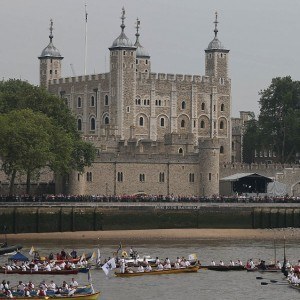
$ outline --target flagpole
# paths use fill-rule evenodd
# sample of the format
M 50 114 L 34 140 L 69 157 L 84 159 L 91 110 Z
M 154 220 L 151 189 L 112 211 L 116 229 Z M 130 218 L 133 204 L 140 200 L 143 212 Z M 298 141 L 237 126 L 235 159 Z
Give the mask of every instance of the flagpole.
M 84 75 L 86 75 L 86 71 L 87 55 L 87 16 L 88 18 L 87 9 L 87 4 L 85 4 L 85 50 L 84 65 Z

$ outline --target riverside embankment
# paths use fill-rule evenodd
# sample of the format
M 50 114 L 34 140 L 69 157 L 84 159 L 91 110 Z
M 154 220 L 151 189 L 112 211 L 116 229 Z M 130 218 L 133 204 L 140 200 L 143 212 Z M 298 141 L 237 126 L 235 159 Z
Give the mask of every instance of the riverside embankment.
M 125 230 L 187 228 L 243 229 L 300 227 L 300 204 L 274 204 L 266 203 L 262 204 L 252 203 L 213 204 L 207 203 L 84 203 L 80 204 L 62 203 L 22 203 L 16 204 L 2 203 L 0 210 L 0 227 L 7 226 L 7 233 L 30 233 L 84 231 L 115 230 Z

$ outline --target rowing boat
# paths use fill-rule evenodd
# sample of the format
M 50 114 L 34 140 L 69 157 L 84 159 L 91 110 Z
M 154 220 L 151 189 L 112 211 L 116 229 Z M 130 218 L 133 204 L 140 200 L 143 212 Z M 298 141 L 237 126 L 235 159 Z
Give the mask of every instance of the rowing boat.
M 15 245 L 9 246 L 5 246 L 5 244 L 2 244 L 0 247 L 0 255 L 9 254 L 7 253 L 12 253 L 19 250 L 23 248 L 23 246 L 21 245 Z
M 29 299 L 44 300 L 50 299 L 63 300 L 96 300 L 99 298 L 100 294 L 100 292 L 96 292 L 96 293 L 80 295 L 73 295 L 69 296 L 69 295 L 64 296 L 60 295 L 48 296 L 34 296 Z M 13 296 L 13 299 L 24 300 L 28 300 L 28 297 L 22 296 Z M 1 294 L 0 296 L 0 300 L 5 300 L 9 299 L 5 296 L 4 298 Z
M 115 276 L 120 277 L 131 277 L 147 275 L 160 275 L 171 274 L 190 273 L 197 272 L 199 268 L 198 266 L 192 266 L 190 267 L 175 269 L 174 268 L 166 270 L 155 270 L 147 272 L 139 272 L 125 273 L 115 272 Z
M 245 267 L 242 265 L 236 265 L 232 266 L 228 265 L 221 266 L 223 265 L 218 265 L 212 266 L 214 265 L 211 265 L 207 266 L 202 266 L 198 267 L 201 269 L 206 269 L 216 271 L 240 271 L 245 270 Z
M 24 275 L 28 274 L 33 275 L 37 274 L 42 275 L 73 275 L 78 274 L 79 270 L 80 269 L 64 270 L 58 270 L 46 271 L 42 270 L 34 271 L 33 269 L 24 271 L 20 269 L 14 269 L 10 271 L 5 269 L 0 269 L 0 273 L 11 274 L 15 274 Z

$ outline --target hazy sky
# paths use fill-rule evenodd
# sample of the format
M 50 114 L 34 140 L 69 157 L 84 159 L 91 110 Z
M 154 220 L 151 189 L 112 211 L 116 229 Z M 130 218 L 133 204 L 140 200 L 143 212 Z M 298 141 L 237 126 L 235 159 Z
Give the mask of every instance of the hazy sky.
M 49 19 L 54 18 L 54 44 L 64 57 L 62 68 L 62 77 L 72 76 L 71 64 L 73 64 L 76 75 L 84 74 L 84 39 L 85 25 L 84 6 L 87 2 L 88 18 L 88 53 L 87 74 L 98 73 L 108 71 L 109 52 L 108 48 L 120 32 L 120 18 L 122 5 L 126 9 L 125 32 L 134 43 L 135 37 L 134 23 L 137 17 L 141 19 L 140 42 L 151 54 L 152 72 L 204 75 L 204 50 L 213 38 L 214 20 L 214 13 L 217 9 L 219 16 L 219 39 L 230 51 L 229 74 L 232 80 L 232 115 L 237 117 L 240 110 L 251 110 L 258 114 L 259 108 L 258 103 L 260 90 L 268 87 L 273 77 L 291 75 L 294 80 L 300 80 L 300 47 L 299 24 L 300 0 L 253 0 L 249 1 L 231 0 L 96 0 L 1 0 L 0 23 L 1 40 L 0 55 L 0 74 L 5 78 L 21 78 L 35 84 L 39 84 L 39 64 L 38 57 L 49 42 Z

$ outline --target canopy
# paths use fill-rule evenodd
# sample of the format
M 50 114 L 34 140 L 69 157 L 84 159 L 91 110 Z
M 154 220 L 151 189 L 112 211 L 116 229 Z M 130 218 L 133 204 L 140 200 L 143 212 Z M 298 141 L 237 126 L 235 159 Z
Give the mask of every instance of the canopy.
M 232 195 L 233 193 L 244 194 L 257 193 L 255 194 L 262 193 L 267 193 L 267 183 L 274 181 L 270 178 L 256 173 L 237 173 L 230 176 L 220 179 L 220 193 L 224 195 Z
M 19 252 L 16 253 L 16 254 L 8 258 L 10 259 L 7 260 L 15 261 L 13 260 L 20 261 L 29 261 L 29 260 L 26 256 Z

